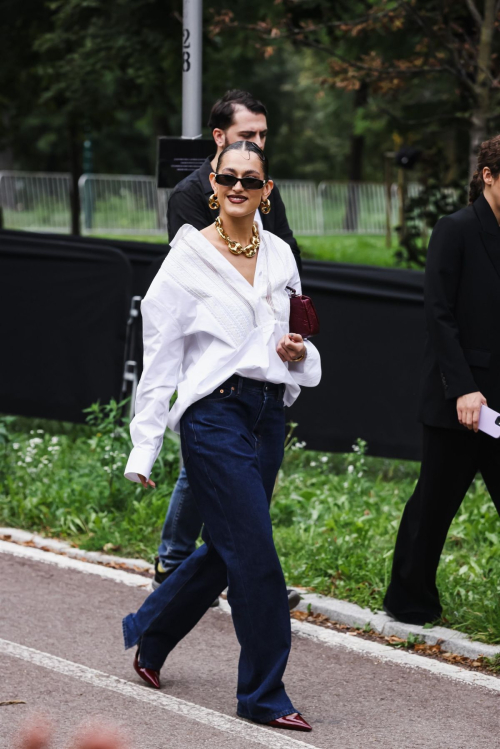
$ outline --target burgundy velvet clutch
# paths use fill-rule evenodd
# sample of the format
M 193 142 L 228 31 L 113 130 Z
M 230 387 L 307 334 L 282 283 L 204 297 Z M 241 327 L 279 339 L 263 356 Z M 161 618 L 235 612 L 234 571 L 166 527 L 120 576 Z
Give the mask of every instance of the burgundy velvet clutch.
M 285 287 L 291 292 L 290 297 L 290 314 L 289 329 L 291 333 L 300 334 L 304 339 L 309 338 L 319 333 L 319 319 L 313 303 L 309 297 L 302 295 L 297 295 L 296 291 L 290 287 Z

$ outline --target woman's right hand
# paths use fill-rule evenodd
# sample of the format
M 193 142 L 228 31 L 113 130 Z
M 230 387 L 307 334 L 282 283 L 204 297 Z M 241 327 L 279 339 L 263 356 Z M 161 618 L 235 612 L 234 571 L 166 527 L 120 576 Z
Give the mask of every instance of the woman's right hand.
M 460 424 L 477 433 L 480 411 L 482 405 L 487 405 L 486 398 L 478 391 L 461 396 L 457 400 L 457 413 Z
M 279 342 L 276 351 L 283 362 L 294 362 L 297 358 L 306 353 L 306 348 L 302 336 L 299 334 L 290 333 L 284 335 Z
M 145 476 L 141 475 L 142 474 L 137 474 L 140 481 L 140 482 L 145 489 L 149 486 L 154 487 L 155 489 L 156 485 L 151 479 L 146 479 Z

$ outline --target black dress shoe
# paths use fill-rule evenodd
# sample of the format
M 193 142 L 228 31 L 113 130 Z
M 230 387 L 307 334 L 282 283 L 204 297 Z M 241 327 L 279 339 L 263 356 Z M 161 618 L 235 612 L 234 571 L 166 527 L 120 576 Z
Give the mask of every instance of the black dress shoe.
M 422 626 L 426 624 L 436 623 L 440 618 L 441 614 L 423 614 L 418 613 L 412 614 L 399 614 L 397 615 L 390 611 L 384 603 L 383 605 L 383 609 L 386 614 L 397 621 L 404 623 Z
M 295 590 L 287 588 L 288 601 L 289 605 L 289 611 L 293 610 L 299 603 L 301 599 L 300 594 Z

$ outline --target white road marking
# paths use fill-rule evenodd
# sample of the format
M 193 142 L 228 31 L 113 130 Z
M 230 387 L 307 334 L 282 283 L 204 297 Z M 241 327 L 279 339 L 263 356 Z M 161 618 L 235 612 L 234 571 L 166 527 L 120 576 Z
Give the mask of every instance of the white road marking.
M 396 649 L 375 641 L 366 640 L 355 635 L 349 635 L 323 628 L 313 624 L 292 620 L 292 631 L 302 637 L 333 647 L 341 647 L 382 662 L 394 663 L 407 668 L 419 669 L 466 684 L 483 687 L 491 691 L 500 692 L 500 679 L 481 672 L 472 671 L 452 664 L 418 655 L 402 649 Z
M 406 668 L 419 669 L 469 685 L 482 687 L 494 692 L 500 692 L 500 679 L 480 672 L 471 671 L 455 665 L 417 655 L 404 650 L 398 650 L 384 644 L 323 628 L 309 623 L 292 620 L 292 631 L 297 635 L 334 648 L 343 648 L 385 663 L 393 663 Z M 64 556 L 0 540 L 0 553 L 5 553 L 90 574 L 95 574 L 114 581 L 134 587 L 146 588 L 150 585 L 150 581 L 139 575 L 69 558 Z M 229 604 L 221 599 L 220 610 L 230 614 Z
M 480 686 L 495 692 L 500 692 L 500 679 L 481 672 L 476 672 L 451 664 L 418 655 L 402 649 L 396 649 L 390 646 L 374 641 L 364 639 L 355 635 L 345 634 L 306 622 L 302 622 L 291 619 L 292 632 L 301 637 L 335 648 L 343 648 L 374 659 L 381 662 L 397 664 L 406 668 L 420 669 L 464 683 L 475 686 Z M 218 607 L 226 613 L 230 613 L 229 604 L 221 599 Z
M 168 711 L 247 741 L 259 744 L 271 749 L 318 749 L 311 744 L 291 738 L 274 730 L 234 718 L 152 689 L 145 686 L 140 686 L 106 673 L 27 647 L 0 638 L 0 653 L 27 661 L 32 664 L 87 683 L 94 687 L 106 689 L 124 696 L 138 700 Z

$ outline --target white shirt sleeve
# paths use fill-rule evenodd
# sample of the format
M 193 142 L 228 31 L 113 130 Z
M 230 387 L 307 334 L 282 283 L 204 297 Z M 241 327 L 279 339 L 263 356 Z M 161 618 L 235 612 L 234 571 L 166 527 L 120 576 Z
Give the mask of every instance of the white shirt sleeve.
M 298 385 L 309 387 L 313 387 L 319 384 L 322 375 L 320 354 L 316 347 L 308 340 L 305 341 L 306 351 L 306 355 L 304 359 L 299 362 L 289 362 L 288 367 L 291 375 Z M 302 292 L 302 288 L 297 266 L 294 257 L 292 256 L 293 269 L 290 280 L 287 285 L 296 291 L 299 296 Z
M 138 473 L 148 478 L 161 449 L 169 411 L 170 400 L 177 387 L 184 347 L 184 339 L 178 322 L 164 307 L 152 298 L 145 297 L 141 305 L 143 324 L 144 356 L 144 366 L 136 397 L 136 414 L 130 425 L 131 438 L 134 446 L 131 452 L 125 471 L 125 478 L 139 483 Z

